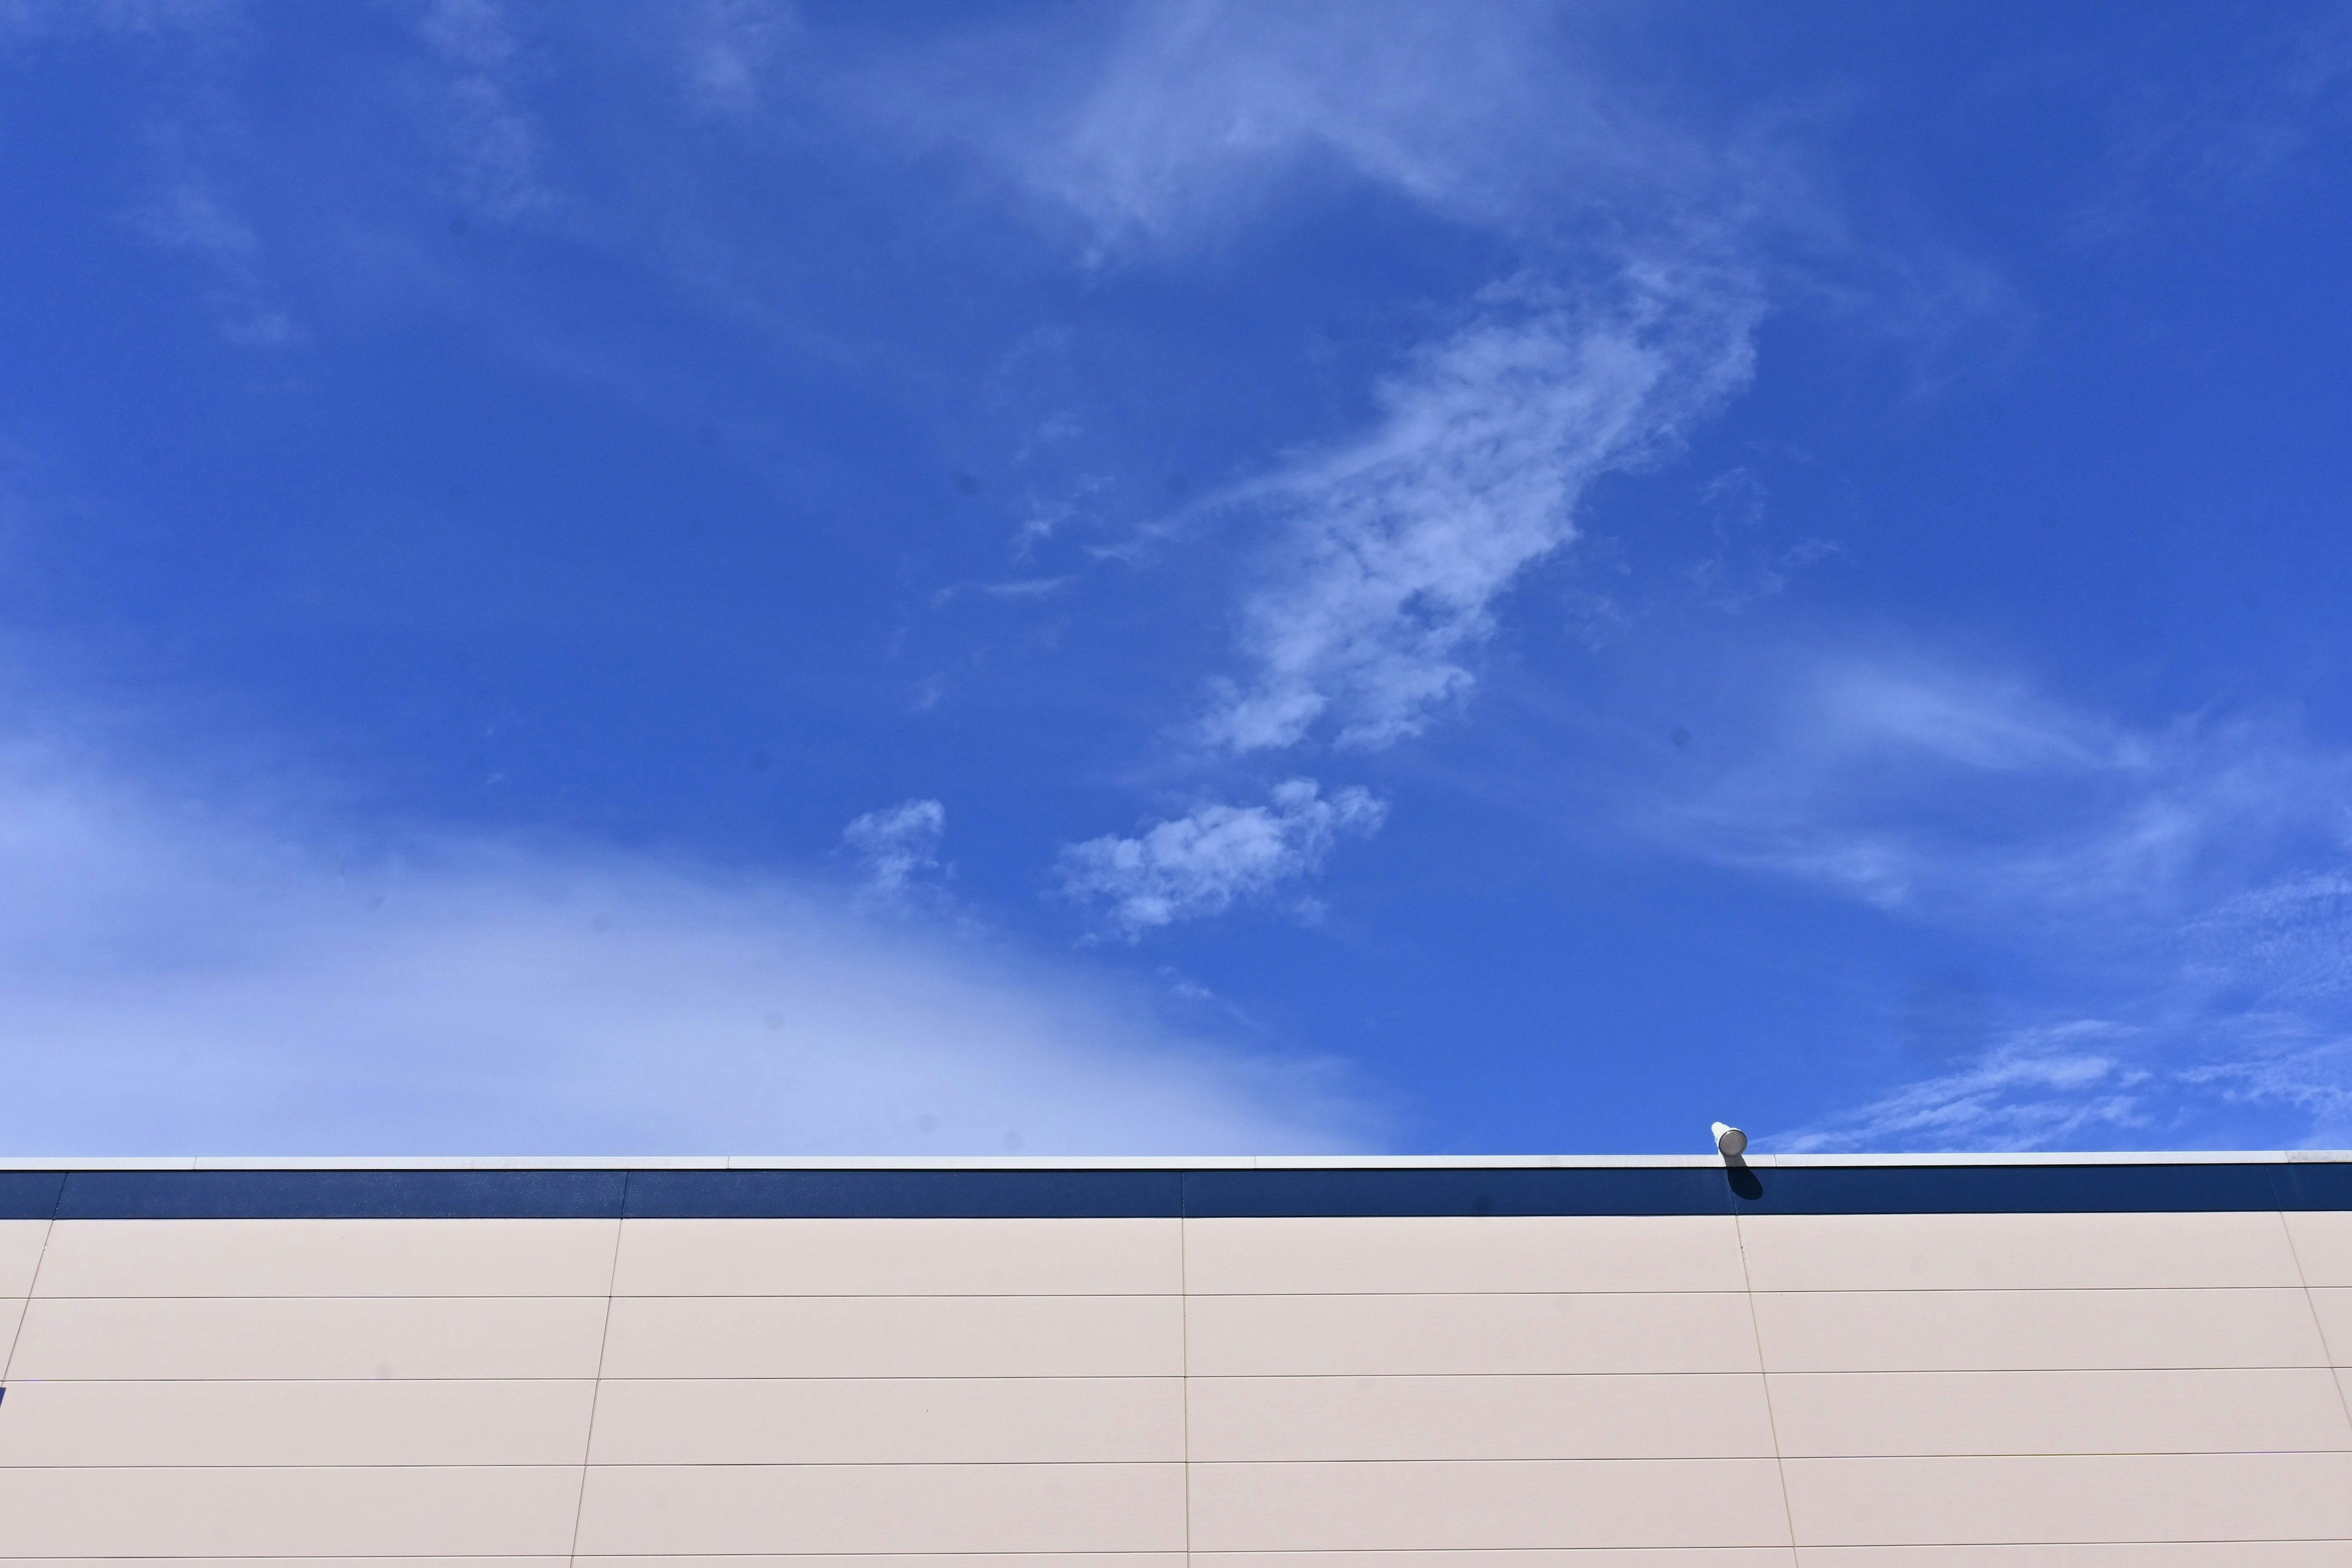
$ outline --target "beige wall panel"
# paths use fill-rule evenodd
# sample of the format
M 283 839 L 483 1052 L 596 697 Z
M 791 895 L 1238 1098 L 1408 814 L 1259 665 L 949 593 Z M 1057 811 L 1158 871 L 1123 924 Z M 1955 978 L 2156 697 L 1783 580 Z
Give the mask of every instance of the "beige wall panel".
M 0 1556 L 63 1557 L 184 1556 L 490 1556 L 562 1553 L 569 1548 L 581 1471 L 569 1468 L 285 1469 L 166 1468 L 0 1470 Z
M 1137 1553 L 1027 1553 L 686 1556 L 582 1556 L 576 1561 L 601 1568 L 1796 1568 L 1792 1551 L 1785 1547 L 1414 1552 L 1376 1552 Z M 120 1568 L 163 1568 L 160 1563 L 127 1563 Z M 290 1568 L 327 1568 L 323 1563 L 296 1564 Z
M 1741 1218 L 1750 1279 L 1756 1290 L 2131 1289 L 2250 1286 L 2293 1287 L 2302 1283 L 2284 1229 L 2274 1213 L 2059 1214 L 1760 1215 Z
M 1784 1468 L 1798 1546 L 1809 1554 L 1812 1544 L 1924 1544 L 2352 1539 L 2352 1454 L 2168 1455 L 1787 1460 Z
M 7 1359 L 16 1342 L 18 1329 L 27 1304 L 24 1298 L 0 1298 L 0 1360 Z
M 2352 1289 L 2318 1289 L 2309 1292 L 2310 1302 L 2333 1365 L 2352 1368 Z
M 50 1222 L 44 1220 L 0 1220 L 0 1298 L 21 1298 L 30 1293 Z
M 578 1464 L 586 1451 L 593 1384 L 588 1381 L 447 1382 L 20 1382 L 9 1390 L 0 1423 L 0 1466 L 296 1466 Z
M 1160 1552 L 1075 1552 L 807 1554 L 672 1555 L 582 1555 L 574 1561 L 602 1568 L 1187 1568 L 1186 1555 L 1179 1551 Z
M 148 1557 L 119 1557 L 106 1560 L 106 1568 L 565 1568 L 572 1561 L 562 1553 L 540 1556 L 371 1556 L 358 1557 L 276 1556 Z M 88 1568 L 89 1559 L 37 1557 L 6 1559 L 14 1568 Z
M 1951 1291 L 1759 1294 L 1753 1299 L 1766 1360 L 1772 1372 L 1804 1372 L 2280 1367 L 2326 1364 L 2305 1292 L 2278 1289 L 2198 1290 Z
M 1794 1552 L 1789 1547 L 1735 1547 L 1731 1548 L 1673 1548 L 1448 1551 L 1403 1552 L 1378 1551 L 1288 1552 L 1193 1552 L 1193 1568 L 1797 1568 Z
M 1190 1370 L 1195 1376 L 1495 1373 L 1749 1372 L 1758 1371 L 1756 1343 L 1746 1297 L 1723 1294 L 1643 1295 L 1593 1295 L 1197 1297 L 1188 1303 Z
M 582 1510 L 579 1550 L 583 1554 L 1155 1552 L 1181 1551 L 1184 1542 L 1184 1468 L 1181 1465 L 1111 1465 L 592 1467 Z
M 2314 1287 L 2352 1288 L 2352 1211 L 2286 1213 L 2283 1217 L 2295 1250 L 2305 1283 Z
M 2104 1543 L 1873 1547 L 1807 1547 L 1802 1557 L 1807 1568 L 2341 1568 L 2347 1560 L 2345 1543 L 2337 1542 L 2218 1542 Z
M 1220 1552 L 1167 1553 L 940 1554 L 678 1556 L 583 1556 L 577 1561 L 602 1568 L 1184 1568 L 1188 1561 L 1197 1568 L 1796 1568 L 1789 1548 L 1698 1549 L 1566 1551 L 1402 1552 Z M 121 1568 L 163 1568 L 159 1563 L 125 1564 Z M 290 1568 L 327 1568 L 312 1563 Z
M 1227 1294 L 1738 1291 L 1745 1289 L 1736 1229 L 1729 1216 L 1574 1217 L 1474 1217 L 1221 1218 L 1186 1221 L 1185 1268 L 1189 1288 L 1195 1295 Z
M 1776 1468 L 1770 1460 L 1202 1464 L 1192 1467 L 1192 1543 L 1198 1552 L 1594 1547 L 1769 1546 L 1789 1544 L 1786 1515 Z
M 2081 1371 L 1776 1374 L 1771 1379 L 1772 1413 L 1782 1453 L 1795 1456 L 1994 1455 L 2352 1450 L 2352 1427 L 2331 1373 L 2319 1369 Z
M 620 1295 L 945 1295 L 1176 1294 L 1181 1290 L 1179 1222 L 1173 1219 L 678 1219 L 631 1220 L 624 1223 L 614 1290 Z
M 1191 1453 L 1198 1460 L 1354 1460 L 1773 1457 L 1772 1428 L 1760 1376 L 1747 1374 L 1428 1377 L 1424 1376 L 1193 1378 L 1189 1384 Z
M 50 1240 L 37 1294 L 44 1297 L 216 1296 L 220 1297 L 604 1295 L 607 1290 L 619 1221 L 607 1220 L 472 1219 L 407 1220 L 205 1219 L 59 1221 Z
M 604 1373 L 611 1378 L 959 1376 L 1167 1376 L 1182 1372 L 1182 1301 L 1171 1297 L 964 1297 L 803 1298 L 625 1298 L 614 1300 Z
M 20 1379 L 588 1378 L 595 1375 L 606 1303 L 598 1298 L 486 1299 L 60 1300 L 35 1298 L 26 1312 L 12 1374 Z
M 599 1393 L 592 1461 L 600 1464 L 800 1464 L 1182 1461 L 1184 1455 L 1184 1392 L 1180 1378 L 989 1378 L 798 1379 L 656 1381 L 606 1380 Z

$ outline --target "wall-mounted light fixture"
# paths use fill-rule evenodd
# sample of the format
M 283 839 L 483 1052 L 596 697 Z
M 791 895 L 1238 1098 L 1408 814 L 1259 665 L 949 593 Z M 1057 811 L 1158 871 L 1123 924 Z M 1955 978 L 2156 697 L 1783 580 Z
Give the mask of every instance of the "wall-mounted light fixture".
M 1721 1121 L 1711 1123 L 1711 1131 L 1716 1145 L 1721 1154 L 1727 1158 L 1735 1159 L 1743 1155 L 1748 1142 L 1748 1136 L 1742 1130 Z

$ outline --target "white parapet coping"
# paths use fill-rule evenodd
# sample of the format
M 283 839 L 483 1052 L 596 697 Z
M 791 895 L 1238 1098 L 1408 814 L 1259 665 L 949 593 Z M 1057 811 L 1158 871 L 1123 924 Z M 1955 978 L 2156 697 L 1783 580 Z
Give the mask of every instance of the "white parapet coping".
M 821 1156 L 808 1155 L 474 1156 L 331 1156 L 0 1157 L 0 1171 L 434 1171 L 754 1170 L 923 1171 L 1625 1169 L 1721 1168 L 1726 1162 L 1717 1154 L 1605 1155 L 1401 1155 L 1331 1154 L 1235 1156 Z M 1749 1154 L 1744 1163 L 1758 1168 L 2041 1166 L 2352 1163 L 2352 1150 L 2290 1150 L 2283 1151 L 2216 1151 Z

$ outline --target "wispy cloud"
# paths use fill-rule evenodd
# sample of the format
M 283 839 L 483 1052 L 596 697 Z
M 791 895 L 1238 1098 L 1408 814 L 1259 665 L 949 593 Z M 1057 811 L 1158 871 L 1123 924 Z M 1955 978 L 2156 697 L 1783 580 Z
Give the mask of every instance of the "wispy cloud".
M 2024 1033 L 1957 1070 L 1913 1083 L 1801 1133 L 1771 1142 L 1775 1150 L 1805 1152 L 1895 1148 L 2008 1151 L 2077 1142 L 2112 1130 L 2137 1128 L 2154 1120 L 2147 1104 L 2152 1075 L 2125 1059 L 2127 1030 L 2105 1021 L 2084 1020 Z
M 2156 47 L 2118 72 L 2110 61 L 2053 60 L 2049 68 L 2071 97 L 2081 93 L 2086 79 L 2110 78 L 2098 100 L 2109 137 L 2101 184 L 2074 216 L 2073 237 L 2090 242 L 2113 241 L 2146 226 L 2156 213 L 2183 202 L 2222 206 L 2291 188 L 2299 164 L 2352 124 L 2352 21 L 2340 6 L 2284 7 L 2255 15 L 2229 48 L 2180 50 L 2177 26 L 2148 29 L 2138 39 L 2143 46 L 2170 46 L 2175 60 L 2165 62 Z
M 211 275 L 210 300 L 220 320 L 223 335 L 244 347 L 285 348 L 306 341 L 302 328 L 274 299 L 263 269 L 263 242 L 249 225 L 229 209 L 209 187 L 191 177 L 177 179 L 131 215 L 139 232 L 158 246 L 191 256 L 205 264 Z
M 1236 752 L 1292 746 L 1321 732 L 1344 746 L 1380 747 L 1417 733 L 1473 686 L 1469 652 L 1495 631 L 1496 602 L 1524 570 L 1574 538 L 1576 504 L 1594 478 L 1654 458 L 1748 376 L 1756 300 L 1736 274 L 1636 266 L 1597 297 L 1526 280 L 1487 291 L 1469 325 L 1427 349 L 1381 389 L 1382 418 L 1364 439 L 1335 452 L 1315 455 L 1234 499 L 1282 519 L 1282 532 L 1243 612 L 1242 647 L 1255 672 L 1225 688 L 1200 728 L 1210 742 Z
M 2211 910 L 2263 881 L 2352 848 L 2351 758 L 2310 744 L 2284 717 L 2188 718 L 2160 728 L 2137 729 L 2056 704 L 2015 682 L 1889 658 L 1834 661 L 1798 679 L 1758 739 L 1696 790 L 1653 799 L 1641 809 L 1648 831 L 1702 857 L 1816 879 L 1871 901 L 1932 919 L 2074 921 L 2095 911 L 2105 931 L 2137 934 Z
M 701 107 L 730 113 L 746 113 L 760 106 L 763 83 L 800 24 L 795 8 L 781 0 L 705 0 L 683 10 L 682 62 L 690 100 Z
M 847 826 L 843 836 L 845 845 L 860 858 L 866 888 L 885 897 L 903 894 L 919 879 L 940 869 L 939 852 L 947 827 L 944 804 L 935 799 L 910 799 L 889 807 L 859 816 Z
M 2013 955 L 2033 979 L 2010 1006 L 2013 1022 L 1960 1061 L 1781 1142 L 1788 1148 L 2038 1146 L 2135 1132 L 2201 1142 L 2228 1122 L 2228 1105 L 2304 1112 L 2315 1138 L 2352 1136 L 2352 758 L 2312 741 L 2285 715 L 2198 716 L 2142 727 L 2062 705 L 2015 680 L 1884 655 L 1816 666 L 1745 741 L 1717 739 L 1724 758 L 1701 784 L 1644 783 L 1629 819 L 1644 834 L 1683 854 L 1815 885 Z
M 1365 1125 L 1323 1072 L 1241 1057 L 1155 1022 L 1149 1000 L 1066 965 L 903 920 L 877 926 L 822 884 L 718 871 L 572 845 L 419 834 L 371 853 L 337 854 L 333 830 L 288 826 L 278 809 L 194 801 L 57 742 L 17 739 L 0 751 L 0 1044 L 12 1088 L 0 1110 L 0 1145 L 14 1152 L 1154 1152 L 1327 1149 L 1351 1143 Z M 886 821 L 876 831 L 886 858 L 908 842 Z M 922 802 L 894 818 L 923 826 Z
M 234 19 L 244 10 L 242 0 L 0 0 L 0 36 L 79 35 L 90 33 L 152 34 L 167 30 L 215 26 Z
M 523 62 L 520 40 L 500 0 L 435 0 L 420 23 L 420 35 L 446 68 L 434 128 L 450 166 L 460 223 L 473 216 L 509 221 L 549 209 L 555 200 L 541 172 L 542 133 L 536 118 L 515 101 L 512 79 Z
M 1596 477 L 1654 460 L 1748 379 L 1762 296 L 1736 237 L 1751 218 L 1765 164 L 1633 107 L 1619 74 L 1596 62 L 1601 19 L 1551 5 L 1446 9 L 1392 3 L 1252 5 L 1186 0 L 1053 26 L 966 34 L 929 63 L 874 79 L 884 111 L 993 168 L 1048 224 L 1075 225 L 1083 256 L 1097 266 L 1168 253 L 1331 189 L 1374 187 L 1444 221 L 1488 228 L 1525 253 L 1525 270 L 1479 294 L 1375 389 L 1378 416 L 1360 437 L 1288 458 L 1270 478 L 1191 504 L 1192 515 L 1244 514 L 1267 535 L 1236 606 L 1241 671 L 1220 682 L 1186 733 L 1208 750 L 1244 753 L 1322 742 L 1373 749 L 1421 733 L 1474 686 L 1476 647 L 1497 631 L 1500 601 L 1525 571 L 1574 539 L 1579 503 Z M 1129 838 L 1099 838 L 1065 852 L 1063 887 L 1105 904 L 1123 935 L 1213 912 L 1313 871 L 1323 856 L 1287 850 L 1282 807 L 1218 805 Z M 1063 520 L 1041 510 L 1024 526 L 1018 547 L 1034 550 Z M 1260 848 L 1228 864 L 1209 850 L 1231 837 Z
M 1700 187 L 1717 173 L 1695 142 L 1629 110 L 1611 71 L 1580 47 L 1595 19 L 1554 4 L 1440 8 L 1390 0 L 1334 4 L 1177 0 L 1078 18 L 1064 29 L 969 36 L 929 64 L 878 89 L 899 120 L 984 153 L 1041 205 L 1077 218 L 1097 256 L 1182 240 L 1225 227 L 1331 175 L 1385 188 L 1440 214 L 1475 223 L 1538 223 L 1631 199 L 1651 205 Z
M 1285 885 L 1316 872 L 1342 834 L 1368 835 L 1377 831 L 1385 818 L 1386 805 L 1361 788 L 1345 788 L 1326 798 L 1314 780 L 1292 779 L 1276 786 L 1265 805 L 1207 805 L 1182 816 L 1156 823 L 1132 838 L 1108 835 L 1066 848 L 1058 870 L 1063 893 L 1099 907 L 1110 930 L 1128 940 L 1174 922 L 1223 913 L 1238 904 L 1268 899 Z

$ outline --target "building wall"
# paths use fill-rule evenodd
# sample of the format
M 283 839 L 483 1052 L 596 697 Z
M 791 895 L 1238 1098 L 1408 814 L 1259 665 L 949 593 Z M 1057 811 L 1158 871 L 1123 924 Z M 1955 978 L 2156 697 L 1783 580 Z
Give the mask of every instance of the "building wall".
M 0 1556 L 13 1561 L 407 1559 L 742 1563 L 774 1556 L 877 1568 L 1175 1568 L 1184 1553 L 1232 1568 L 1617 1568 L 2310 1565 L 2352 1561 L 2352 1213 L 2235 1213 L 1126 1219 L 127 1219 L 0 1222 Z

